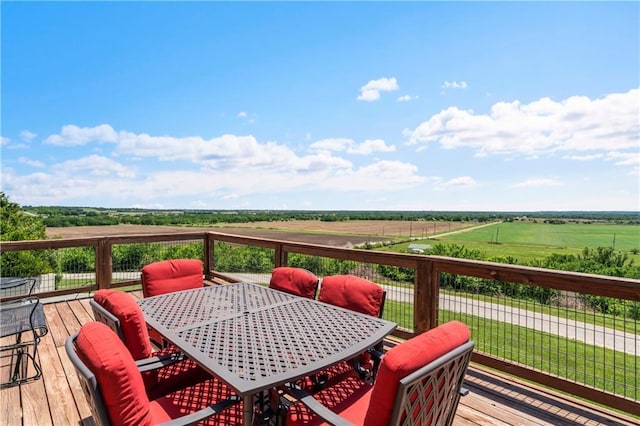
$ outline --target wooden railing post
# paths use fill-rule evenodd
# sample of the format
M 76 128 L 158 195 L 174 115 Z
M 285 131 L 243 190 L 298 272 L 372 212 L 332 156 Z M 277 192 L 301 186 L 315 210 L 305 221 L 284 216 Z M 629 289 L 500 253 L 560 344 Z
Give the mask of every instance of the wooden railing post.
M 287 252 L 283 250 L 283 244 L 279 244 L 275 247 L 275 251 L 274 255 L 275 257 L 274 262 L 274 266 L 276 267 L 287 266 Z
M 204 251 L 203 256 L 203 266 L 204 270 L 205 280 L 211 281 L 213 277 L 212 270 L 213 272 L 214 260 L 214 239 L 210 233 L 205 233 L 204 238 L 204 242 L 203 247 Z
M 427 259 L 418 261 L 416 268 L 415 279 L 414 304 L 414 331 L 417 335 L 436 326 L 437 322 L 438 296 L 437 273 L 434 273 L 433 262 Z
M 111 287 L 112 279 L 112 245 L 110 241 L 106 239 L 101 239 L 96 247 L 96 284 L 99 289 L 107 289 Z

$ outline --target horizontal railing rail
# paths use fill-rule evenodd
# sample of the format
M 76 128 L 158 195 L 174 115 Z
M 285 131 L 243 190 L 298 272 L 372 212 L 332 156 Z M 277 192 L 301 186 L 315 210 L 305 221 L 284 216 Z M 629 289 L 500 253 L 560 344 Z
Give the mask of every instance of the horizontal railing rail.
M 51 279 L 56 285 L 41 285 L 38 294 L 42 298 L 140 284 L 139 273 L 141 265 L 166 258 L 184 257 L 200 257 L 204 264 L 205 279 L 211 282 L 241 280 L 248 276 L 258 282 L 267 282 L 272 267 L 287 265 L 303 266 L 317 274 L 350 273 L 367 277 L 383 285 L 387 291 L 386 317 L 399 323 L 396 336 L 409 338 L 451 318 L 458 318 L 469 323 L 478 340 L 473 361 L 640 416 L 640 330 L 638 321 L 592 312 L 581 304 L 584 297 L 602 297 L 614 299 L 626 308 L 640 303 L 640 280 L 604 276 L 438 256 L 386 252 L 334 247 L 213 232 L 185 232 L 178 234 L 135 235 L 6 242 L 0 243 L 0 253 L 5 256 L 12 252 L 32 252 L 44 259 L 54 259 L 51 269 L 40 274 L 42 280 Z M 514 285 L 532 293 L 550 290 L 556 299 L 551 303 L 512 297 L 508 292 Z M 594 361 L 607 364 L 600 374 L 607 376 L 622 375 L 624 379 L 600 377 L 575 379 Z M 236 266 L 233 249 L 252 249 L 244 266 Z M 530 346 L 533 353 L 540 347 L 546 348 L 541 359 L 530 359 L 532 355 L 513 348 L 518 345 Z M 580 365 L 562 367 L 579 373 L 566 374 L 555 366 L 566 362 L 563 357 Z M 68 260 L 78 255 L 74 250 L 86 257 L 82 267 Z M 596 342 L 588 336 L 597 328 L 602 328 L 602 338 Z M 495 286 L 495 294 L 486 295 L 482 286 Z M 4 292 L 1 300 L 19 297 Z M 465 279 L 473 285 L 460 285 Z M 623 349 L 616 347 L 622 339 Z M 398 273 L 390 274 L 386 268 Z

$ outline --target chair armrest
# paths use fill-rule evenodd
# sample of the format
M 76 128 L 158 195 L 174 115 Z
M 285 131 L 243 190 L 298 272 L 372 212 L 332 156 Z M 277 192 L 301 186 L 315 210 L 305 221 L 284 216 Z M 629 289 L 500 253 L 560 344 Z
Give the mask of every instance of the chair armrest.
M 202 409 L 192 413 L 161 424 L 163 426 L 179 426 L 195 424 L 215 415 L 241 402 L 241 398 L 236 395 L 234 395 L 223 401 L 208 406 Z
M 184 354 L 178 352 L 174 353 L 169 353 L 142 359 L 136 361 L 136 365 L 137 365 L 140 372 L 145 372 L 161 368 L 183 361 L 185 358 Z
M 327 408 L 312 396 L 302 389 L 287 386 L 284 391 L 297 400 L 302 403 L 317 415 L 332 425 L 339 426 L 354 426 L 354 425 Z

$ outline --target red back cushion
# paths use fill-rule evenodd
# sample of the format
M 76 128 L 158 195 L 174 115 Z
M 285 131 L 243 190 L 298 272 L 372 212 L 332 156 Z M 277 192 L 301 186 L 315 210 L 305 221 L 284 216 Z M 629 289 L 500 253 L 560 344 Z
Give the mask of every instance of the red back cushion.
M 203 269 L 202 262 L 197 259 L 176 259 L 157 262 L 147 265 L 142 268 L 142 280 L 144 297 L 148 297 L 172 292 L 196 288 L 203 287 Z
M 278 290 L 308 298 L 314 299 L 318 282 L 318 278 L 311 272 L 301 268 L 289 267 L 277 267 L 272 272 L 269 287 Z
M 104 324 L 99 322 L 90 322 L 81 327 L 76 342 L 76 351 L 81 360 L 95 376 L 107 411 L 112 424 L 117 425 L 150 425 L 152 421 L 150 410 L 150 403 L 146 393 L 142 378 L 134 361 L 129 352 L 116 334 Z
M 457 321 L 450 321 L 404 342 L 388 351 L 383 358 L 376 377 L 364 423 L 367 426 L 385 426 L 389 424 L 395 401 L 399 380 L 470 340 L 470 331 L 466 325 Z
M 103 289 L 97 291 L 94 295 L 93 299 L 99 304 L 119 319 L 126 346 L 135 360 L 146 358 L 151 356 L 152 352 L 149 336 L 144 316 L 133 296 L 125 292 L 115 290 Z
M 383 289 L 377 284 L 362 278 L 350 275 L 335 275 L 333 276 L 327 276 L 322 279 L 318 300 L 324 302 L 362 313 L 374 316 L 379 316 L 383 298 Z

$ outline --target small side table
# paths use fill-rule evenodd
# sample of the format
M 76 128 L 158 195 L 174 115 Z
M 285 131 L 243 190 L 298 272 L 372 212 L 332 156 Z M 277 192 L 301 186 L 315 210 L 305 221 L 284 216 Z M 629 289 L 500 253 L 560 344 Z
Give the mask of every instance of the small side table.
M 8 373 L 8 378 L 3 377 L 0 388 L 14 386 L 24 382 L 37 379 L 43 374 L 37 359 L 37 346 L 41 338 L 48 333 L 48 329 L 42 303 L 35 297 L 28 297 L 23 299 L 3 303 L 0 307 L 0 336 L 4 342 L 0 348 L 0 371 Z

